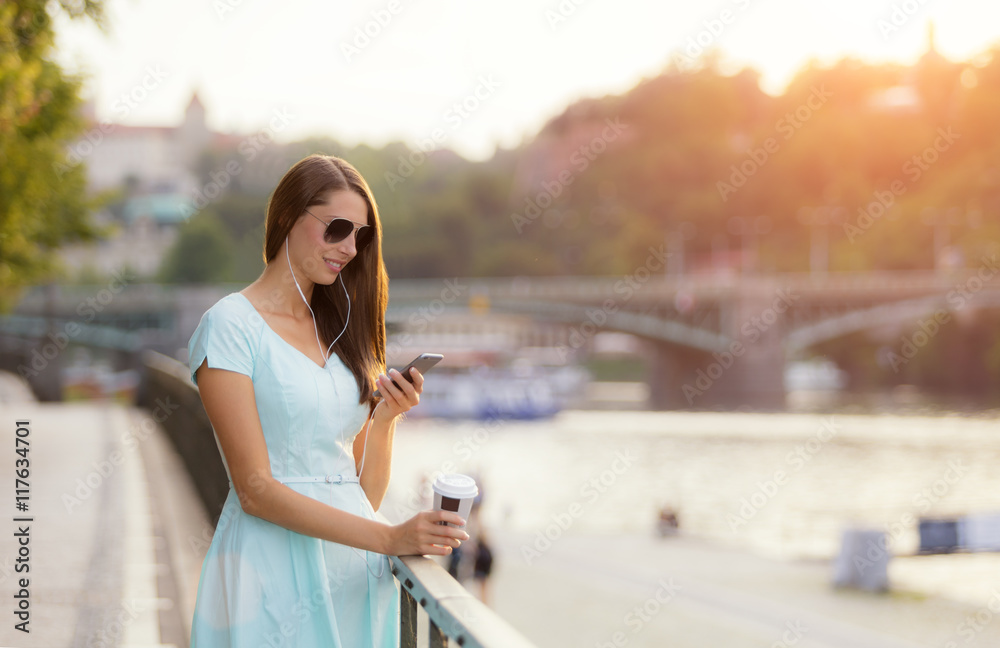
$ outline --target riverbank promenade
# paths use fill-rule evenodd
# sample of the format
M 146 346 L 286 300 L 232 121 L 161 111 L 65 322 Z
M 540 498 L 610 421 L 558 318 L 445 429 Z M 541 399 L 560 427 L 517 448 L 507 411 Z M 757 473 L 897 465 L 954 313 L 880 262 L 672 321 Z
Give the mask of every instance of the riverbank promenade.
M 0 414 L 7 457 L 0 457 L 0 482 L 10 489 L 0 535 L 0 594 L 5 602 L 0 620 L 0 646 L 50 648 L 78 646 L 186 647 L 199 572 L 213 530 L 180 461 L 156 420 L 174 405 L 162 401 L 157 412 L 109 402 L 39 404 L 6 375 L 0 388 Z M 534 536 L 496 528 L 493 532 L 497 561 L 491 585 L 492 607 L 537 646 L 595 647 L 618 646 L 724 647 L 773 646 L 880 648 L 999 646 L 1000 638 L 1000 601 L 957 602 L 928 593 L 897 591 L 887 595 L 832 590 L 828 562 L 781 562 L 686 537 L 661 539 L 637 535 L 564 535 L 529 562 L 521 550 Z M 14 511 L 16 422 L 27 421 L 30 466 L 28 512 Z M 28 524 L 28 587 L 20 587 L 18 532 Z M 30 634 L 17 631 L 15 610 L 21 589 L 27 590 Z M 32 517 L 29 523 L 13 522 L 15 516 Z
M 626 646 L 652 648 L 754 647 L 857 648 L 983 648 L 1000 646 L 1000 595 L 984 598 L 981 604 L 954 601 L 925 592 L 897 590 L 885 595 L 831 588 L 831 564 L 827 561 L 787 561 L 775 560 L 685 537 L 659 538 L 642 535 L 565 535 L 528 565 L 519 552 L 526 543 L 530 547 L 535 535 L 494 532 L 491 537 L 497 546 L 498 567 L 494 585 L 496 611 L 538 645 L 595 648 Z

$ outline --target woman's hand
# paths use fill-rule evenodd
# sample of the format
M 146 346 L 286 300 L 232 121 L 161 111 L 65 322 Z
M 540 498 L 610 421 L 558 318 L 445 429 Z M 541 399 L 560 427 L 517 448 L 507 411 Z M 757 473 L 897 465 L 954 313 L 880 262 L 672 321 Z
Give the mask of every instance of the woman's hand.
M 416 368 L 410 368 L 410 374 L 413 380 L 411 384 L 397 369 L 391 369 L 387 377 L 385 373 L 379 375 L 376 386 L 382 395 L 386 408 L 379 408 L 387 418 L 392 419 L 404 413 L 418 404 L 424 379 Z
M 466 524 L 464 520 L 454 512 L 434 510 L 421 512 L 401 524 L 390 527 L 390 537 L 387 555 L 448 555 L 464 541 L 469 539 L 469 535 L 463 529 L 437 524 L 442 521 L 462 525 Z

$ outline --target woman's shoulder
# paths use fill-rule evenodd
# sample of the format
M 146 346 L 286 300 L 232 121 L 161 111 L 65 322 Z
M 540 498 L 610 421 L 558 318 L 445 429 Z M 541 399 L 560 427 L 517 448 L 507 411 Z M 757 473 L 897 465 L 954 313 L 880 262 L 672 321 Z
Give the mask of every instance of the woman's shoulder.
M 255 310 L 247 297 L 242 292 L 232 292 L 217 300 L 208 310 L 211 311 L 233 311 L 244 312 L 247 310 Z
M 206 310 L 188 343 L 188 352 L 192 381 L 197 384 L 196 372 L 206 358 L 211 368 L 223 368 L 253 376 L 254 365 L 260 344 L 263 320 L 249 301 L 239 293 L 232 293 L 221 298 Z
M 252 310 L 252 306 L 247 298 L 241 292 L 232 292 L 220 298 L 209 307 L 206 312 L 218 313 L 227 312 L 245 312 L 248 308 Z
M 246 296 L 239 292 L 234 292 L 226 295 L 215 302 L 204 314 L 202 319 L 216 325 L 234 325 L 249 331 L 259 331 L 264 322 L 259 313 Z

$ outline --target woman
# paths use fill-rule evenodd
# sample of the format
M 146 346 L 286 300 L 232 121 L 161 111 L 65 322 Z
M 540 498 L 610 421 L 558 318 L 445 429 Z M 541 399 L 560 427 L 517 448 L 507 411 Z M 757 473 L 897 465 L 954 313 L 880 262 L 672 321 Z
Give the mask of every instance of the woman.
M 189 364 L 223 456 L 231 487 L 203 566 L 192 627 L 192 648 L 331 647 L 394 646 L 399 634 L 398 590 L 385 555 L 448 554 L 469 536 L 464 531 L 438 522 L 465 523 L 455 512 L 425 511 L 394 527 L 374 519 L 388 486 L 395 420 L 418 403 L 424 378 L 414 369 L 411 384 L 394 370 L 384 375 L 387 277 L 381 255 L 381 230 L 376 204 L 364 179 L 349 163 L 335 157 L 314 155 L 297 162 L 280 181 L 268 203 L 265 230 L 265 268 L 260 277 L 243 290 L 223 297 L 205 313 L 189 344 Z

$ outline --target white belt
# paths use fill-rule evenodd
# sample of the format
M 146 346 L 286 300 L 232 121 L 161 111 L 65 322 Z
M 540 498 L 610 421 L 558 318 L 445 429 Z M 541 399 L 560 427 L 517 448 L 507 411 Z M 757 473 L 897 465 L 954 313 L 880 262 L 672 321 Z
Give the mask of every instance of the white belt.
M 307 483 L 324 482 L 337 484 L 346 483 L 359 483 L 359 477 L 350 475 L 331 475 L 317 476 L 291 477 L 284 477 L 276 478 L 276 480 L 282 483 Z

